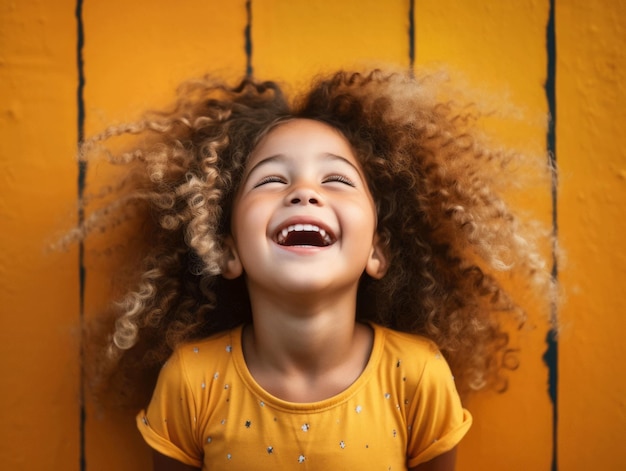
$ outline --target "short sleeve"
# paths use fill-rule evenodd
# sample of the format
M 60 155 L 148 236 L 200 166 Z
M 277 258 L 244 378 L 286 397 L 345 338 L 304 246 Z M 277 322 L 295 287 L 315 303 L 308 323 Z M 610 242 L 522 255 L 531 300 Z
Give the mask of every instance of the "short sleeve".
M 196 404 L 187 379 L 185 373 L 184 365 L 180 354 L 175 353 L 162 368 L 150 403 L 147 408 L 139 413 L 136 418 L 137 425 L 142 436 L 150 447 L 162 454 L 192 466 L 201 467 L 203 454 L 202 449 L 197 439 L 197 417 Z
M 426 462 L 454 448 L 467 432 L 471 425 L 472 418 L 469 412 L 463 408 L 454 383 L 454 379 L 447 363 L 439 351 L 434 346 L 427 352 L 429 356 L 424 367 L 409 413 L 410 423 L 408 450 L 407 455 L 409 467 L 414 467 L 421 463 Z

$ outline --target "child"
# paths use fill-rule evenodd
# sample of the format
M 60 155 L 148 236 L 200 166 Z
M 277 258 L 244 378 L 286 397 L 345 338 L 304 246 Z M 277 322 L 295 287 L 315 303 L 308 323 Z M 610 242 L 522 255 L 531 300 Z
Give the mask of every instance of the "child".
M 531 282 L 533 289 L 543 293 L 551 283 L 534 243 L 496 191 L 510 162 L 524 157 L 484 145 L 472 125 L 478 113 L 438 98 L 439 79 L 373 71 L 367 74 L 340 72 L 315 82 L 307 92 L 290 102 L 277 84 L 247 78 L 234 88 L 208 78 L 185 84 L 173 111 L 149 115 L 137 124 L 112 127 L 82 146 L 86 156 L 110 137 L 139 134 L 145 139 L 110 160 L 129 166 L 128 176 L 116 188 L 123 196 L 86 219 L 80 236 L 130 218 L 142 221 L 141 277 L 121 301 L 108 356 L 110 364 L 143 372 L 152 365 L 163 366 L 148 406 L 137 417 L 138 428 L 155 453 L 155 470 L 206 469 L 386 469 L 453 470 L 456 446 L 471 425 L 471 415 L 462 408 L 455 384 L 463 391 L 499 384 L 509 343 L 499 317 L 508 311 L 521 323 L 525 314 L 503 289 L 496 272 L 509 272 Z

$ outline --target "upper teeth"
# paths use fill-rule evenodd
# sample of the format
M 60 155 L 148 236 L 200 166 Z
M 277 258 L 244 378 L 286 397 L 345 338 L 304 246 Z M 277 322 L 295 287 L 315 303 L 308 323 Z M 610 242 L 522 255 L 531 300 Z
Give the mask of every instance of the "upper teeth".
M 287 237 L 290 232 L 301 232 L 303 231 L 312 232 L 314 231 L 319 233 L 323 240 L 325 244 L 331 244 L 332 242 L 331 238 L 324 229 L 312 224 L 295 224 L 282 229 L 278 237 L 278 242 L 283 243 Z

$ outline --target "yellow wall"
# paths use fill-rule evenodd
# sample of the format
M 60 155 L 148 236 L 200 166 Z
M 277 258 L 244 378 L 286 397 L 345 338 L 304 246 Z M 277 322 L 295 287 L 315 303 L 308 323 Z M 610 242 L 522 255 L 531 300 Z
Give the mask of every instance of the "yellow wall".
M 0 256 L 0 468 L 15 470 L 148 470 L 150 455 L 135 433 L 131 418 L 99 416 L 88 403 L 84 423 L 81 419 L 80 349 L 77 333 L 81 320 L 78 248 L 62 254 L 45 254 L 46 244 L 63 228 L 75 222 L 79 171 L 73 156 L 81 127 L 88 135 L 110 122 L 133 118 L 140 109 L 169 101 L 174 85 L 184 78 L 217 69 L 233 77 L 244 73 L 248 63 L 259 77 L 283 78 L 297 84 L 317 70 L 373 62 L 410 66 L 413 50 L 415 65 L 447 64 L 463 73 L 471 83 L 505 94 L 524 109 L 525 119 L 500 130 L 504 140 L 545 151 L 547 127 L 542 118 L 549 110 L 545 87 L 551 55 L 546 40 L 551 0 L 496 1 L 415 0 L 412 20 L 410 0 L 251 0 L 249 18 L 245 0 L 122 1 L 6 0 L 0 3 Z M 536 319 L 519 340 L 522 363 L 505 395 L 484 394 L 469 401 L 476 423 L 460 449 L 458 470 L 626 470 L 626 369 L 622 364 L 626 351 L 621 333 L 626 329 L 626 303 L 621 291 L 626 275 L 625 223 L 626 189 L 626 76 L 626 1 L 557 0 L 554 6 L 556 49 L 556 156 L 560 167 L 557 195 L 558 238 L 568 257 L 557 268 L 567 299 L 560 311 L 563 326 L 558 342 L 556 403 L 548 396 L 548 369 L 543 361 L 547 323 Z M 86 271 L 85 311 L 101 302 L 109 282 L 96 272 L 97 261 L 88 253 L 82 262 Z M 550 224 L 553 206 L 551 188 L 537 188 L 524 205 Z M 85 38 L 81 48 L 75 12 L 78 4 Z M 245 29 L 251 16 L 251 56 L 247 56 Z M 78 50 L 82 51 L 84 88 L 79 88 Z M 98 169 L 88 169 L 87 188 L 97 176 Z M 79 90 L 85 114 L 79 112 Z

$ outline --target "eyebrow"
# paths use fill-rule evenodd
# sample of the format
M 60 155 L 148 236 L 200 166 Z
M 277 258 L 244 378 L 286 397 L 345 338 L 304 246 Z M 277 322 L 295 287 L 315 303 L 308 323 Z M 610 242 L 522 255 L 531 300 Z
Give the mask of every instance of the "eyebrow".
M 255 164 L 246 174 L 245 178 L 247 179 L 249 175 L 253 173 L 256 169 L 264 165 L 269 163 L 278 161 L 279 162 L 283 161 L 287 159 L 287 154 L 278 153 L 264 158 Z M 341 161 L 345 163 L 354 169 L 359 175 L 364 180 L 364 174 L 354 164 L 344 157 L 333 153 L 327 152 L 319 155 L 326 160 L 336 160 Z
M 283 154 L 275 154 L 262 159 L 258 162 L 247 172 L 246 171 L 245 178 L 246 178 L 251 174 L 258 168 L 264 165 L 275 161 L 279 161 L 279 162 L 285 159 L 287 155 Z

